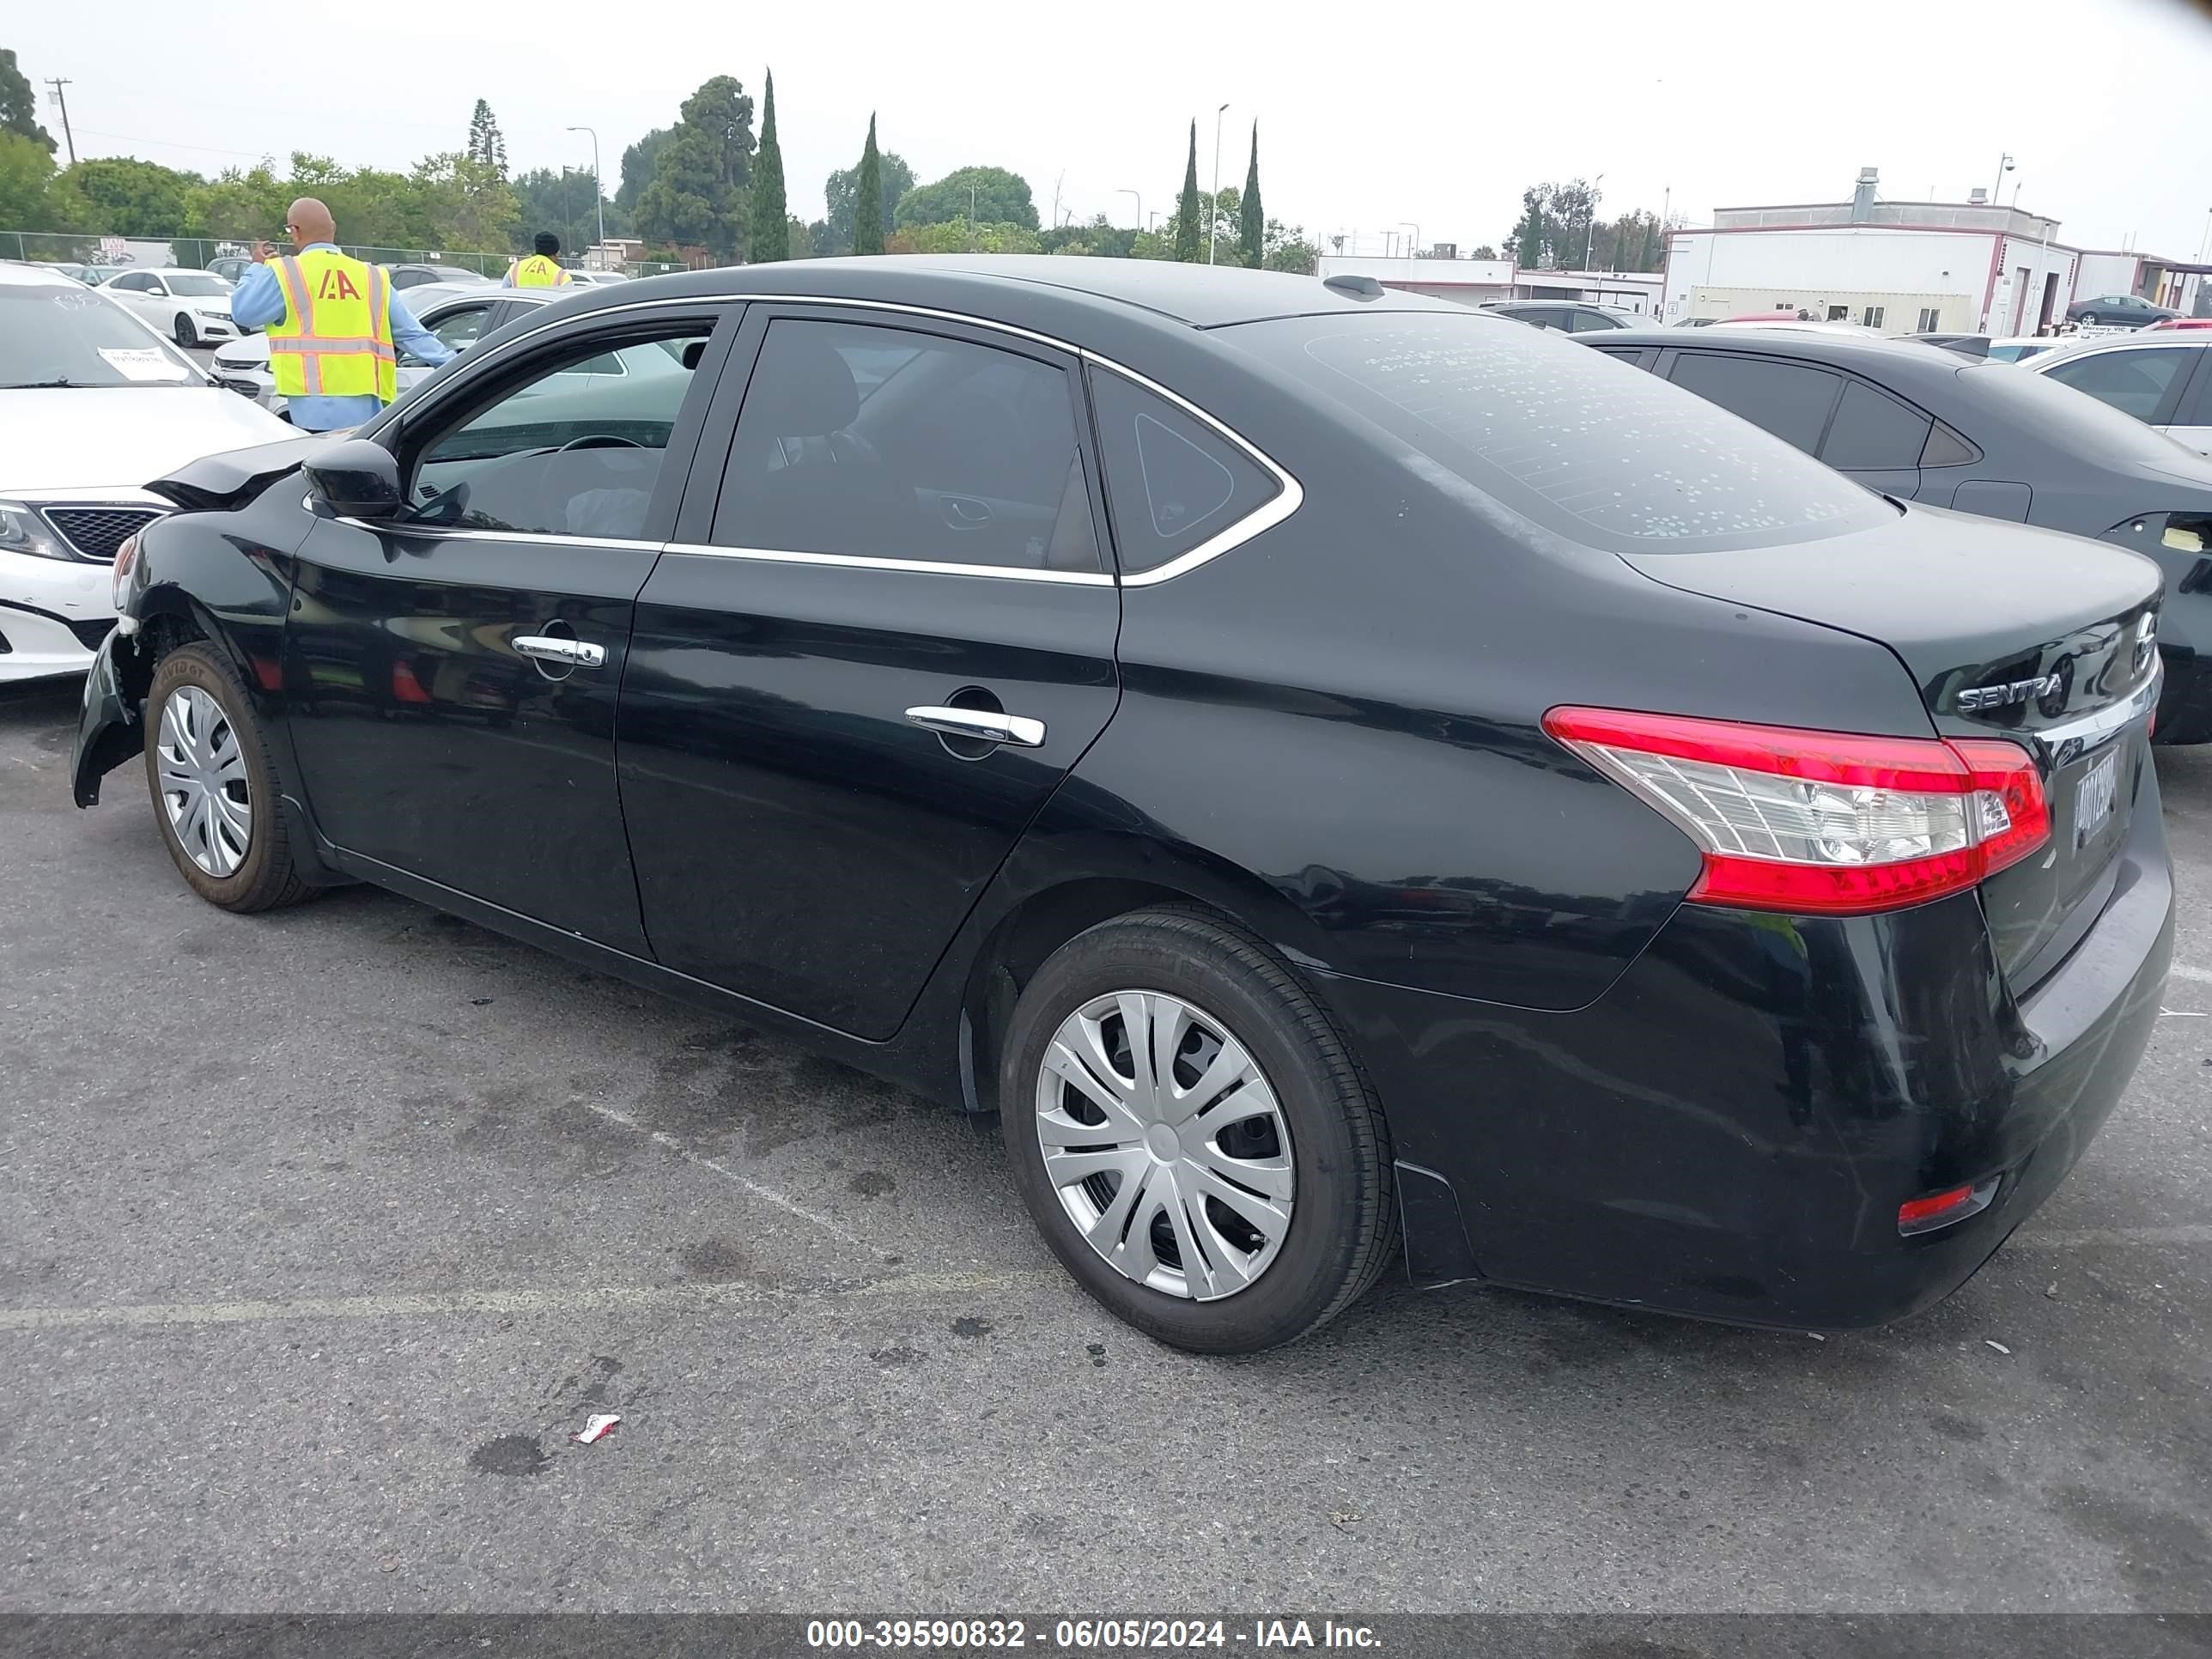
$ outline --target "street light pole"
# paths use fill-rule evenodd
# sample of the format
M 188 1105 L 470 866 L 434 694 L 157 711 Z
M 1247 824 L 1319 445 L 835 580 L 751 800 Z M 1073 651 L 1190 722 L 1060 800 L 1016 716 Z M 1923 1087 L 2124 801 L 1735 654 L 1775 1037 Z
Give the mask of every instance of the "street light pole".
M 1409 257 L 1419 258 L 1420 251 L 1420 227 L 1417 222 L 1398 222 L 1399 227 L 1411 229 L 1413 234 L 1407 252 Z
M 1990 196 L 1990 205 L 1996 205 L 2001 191 L 2002 176 L 2006 173 L 2014 169 L 2015 159 L 2008 153 L 2001 153 L 2000 165 Z
M 584 131 L 591 136 L 592 144 L 594 191 L 599 243 L 604 248 L 606 240 L 604 217 L 604 196 L 603 181 L 600 172 L 599 140 L 594 128 L 585 125 L 568 126 L 567 131 Z
M 1135 222 L 1140 229 L 1144 228 L 1144 212 L 1141 204 L 1141 195 L 1139 191 L 1131 187 L 1118 187 L 1116 193 L 1127 193 L 1131 195 L 1135 204 Z
M 1222 118 L 1230 105 L 1224 101 L 1217 111 L 1216 152 L 1214 160 L 1212 198 L 1209 204 L 1206 217 L 1208 237 L 1207 264 L 1216 264 L 1216 249 L 1218 243 L 1218 223 L 1220 168 Z

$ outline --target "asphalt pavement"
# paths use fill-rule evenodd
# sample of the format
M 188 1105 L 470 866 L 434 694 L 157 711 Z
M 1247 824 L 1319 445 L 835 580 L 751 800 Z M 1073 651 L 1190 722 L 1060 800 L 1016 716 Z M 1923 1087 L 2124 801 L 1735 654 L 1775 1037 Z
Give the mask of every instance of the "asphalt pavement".
M 191 896 L 164 854 L 135 765 L 86 813 L 68 801 L 73 689 L 0 692 L 0 1608 L 13 1610 L 2212 1610 L 2212 750 L 2160 755 L 2184 912 L 2166 1017 L 2121 1108 L 2055 1200 L 1961 1293 L 1921 1318 L 1869 1334 L 1755 1334 L 1467 1287 L 1416 1292 L 1391 1279 L 1316 1340 L 1255 1359 L 1205 1360 L 1150 1345 L 1082 1297 L 1036 1238 L 1005 1174 L 998 1133 L 769 1039 L 366 888 L 264 918 L 230 917 Z M 595 1411 L 623 1419 L 597 1445 L 569 1440 Z

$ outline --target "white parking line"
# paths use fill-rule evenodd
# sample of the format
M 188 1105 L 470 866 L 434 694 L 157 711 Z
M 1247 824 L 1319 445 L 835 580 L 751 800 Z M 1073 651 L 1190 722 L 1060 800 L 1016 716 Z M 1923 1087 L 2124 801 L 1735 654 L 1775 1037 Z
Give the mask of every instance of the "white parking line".
M 873 1303 L 906 1304 L 940 1297 L 1000 1293 L 1070 1281 L 1057 1269 L 906 1274 L 838 1288 L 800 1290 L 751 1283 L 467 1291 L 440 1293 L 398 1293 L 276 1301 L 235 1301 L 83 1308 L 56 1307 L 0 1310 L 0 1333 L 88 1328 L 229 1324 L 303 1319 L 380 1319 L 466 1315 L 537 1315 L 651 1307 L 741 1316 L 779 1310 L 830 1312 Z
M 695 1152 L 670 1133 L 648 1128 L 629 1115 L 611 1107 L 585 1102 L 586 1108 L 593 1113 L 649 1138 L 654 1144 L 672 1152 L 687 1162 L 709 1170 L 739 1186 L 746 1192 L 805 1220 L 839 1238 L 865 1249 L 873 1249 L 866 1242 L 828 1217 L 778 1191 L 749 1177 L 716 1159 Z
M 2169 974 L 2171 977 L 2195 982 L 2212 984 L 2212 970 L 2179 962 L 2170 964 Z
M 2075 1249 L 2105 1243 L 2190 1246 L 2212 1244 L 2212 1224 L 2181 1224 L 2168 1225 L 2066 1231 L 2039 1231 L 2031 1227 L 2014 1235 L 2006 1246 L 2007 1251 L 2044 1249 Z

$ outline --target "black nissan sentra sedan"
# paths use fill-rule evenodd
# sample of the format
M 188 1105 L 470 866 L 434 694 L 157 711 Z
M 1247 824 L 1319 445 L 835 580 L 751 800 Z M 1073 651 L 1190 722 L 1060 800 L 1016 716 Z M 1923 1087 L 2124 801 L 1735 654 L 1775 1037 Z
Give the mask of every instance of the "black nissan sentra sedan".
M 1470 1279 L 1753 1324 L 1838 1328 L 1896 1319 L 1956 1288 L 2059 1182 L 2121 1093 L 2150 1030 L 2170 951 L 2171 887 L 2147 729 L 2159 690 L 2158 568 L 2124 550 L 1885 501 L 1729 412 L 1565 337 L 1361 283 L 1109 260 L 893 258 L 686 274 L 574 296 L 502 329 L 348 441 L 305 441 L 198 462 L 158 486 L 180 507 L 118 556 L 118 627 L 89 679 L 74 771 L 79 804 L 142 747 L 155 821 L 185 881 L 214 904 L 257 911 L 362 879 L 799 1041 L 955 1106 L 1000 1113 L 1015 1187 L 1066 1267 L 1115 1313 L 1161 1340 L 1200 1351 L 1249 1351 L 1306 1333 L 1356 1298 L 1401 1246 L 1417 1279 Z

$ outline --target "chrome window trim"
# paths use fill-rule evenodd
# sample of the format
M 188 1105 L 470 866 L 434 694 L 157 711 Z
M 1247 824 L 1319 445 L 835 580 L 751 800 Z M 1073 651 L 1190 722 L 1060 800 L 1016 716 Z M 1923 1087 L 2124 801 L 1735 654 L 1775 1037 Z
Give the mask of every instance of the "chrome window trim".
M 629 312 L 734 303 L 805 305 L 878 312 L 945 321 L 1036 343 L 1106 370 L 1172 404 L 1228 441 L 1276 480 L 1279 492 L 1270 500 L 1191 550 L 1161 566 L 1135 574 L 1029 570 L 1013 567 L 941 563 L 762 549 L 727 549 L 697 544 L 667 544 L 667 552 L 873 568 L 900 568 L 957 575 L 983 575 L 1075 585 L 1158 586 L 1212 561 L 1292 516 L 1303 503 L 1303 485 L 1296 477 L 1236 428 L 1193 402 L 1140 373 L 1103 355 L 1058 338 L 993 319 L 908 303 L 816 295 L 769 294 L 727 290 L 610 305 L 586 313 L 594 319 Z M 573 319 L 558 317 L 536 322 L 488 355 L 471 361 L 495 364 L 540 332 Z
M 726 547 L 699 544 L 671 542 L 663 550 L 669 555 L 726 558 L 760 562 L 956 576 L 969 576 L 1091 586 L 1114 586 L 1115 578 L 1103 572 L 1061 571 L 1018 567 L 913 560 L 891 557 L 825 554 L 788 550 Z
M 345 515 L 334 515 L 335 521 L 356 529 L 413 538 L 472 540 L 539 545 L 602 547 L 614 550 L 658 552 L 671 550 L 670 544 L 656 541 L 544 532 L 520 532 L 412 525 L 398 520 L 372 522 Z M 313 509 L 313 497 L 310 495 L 304 503 Z

